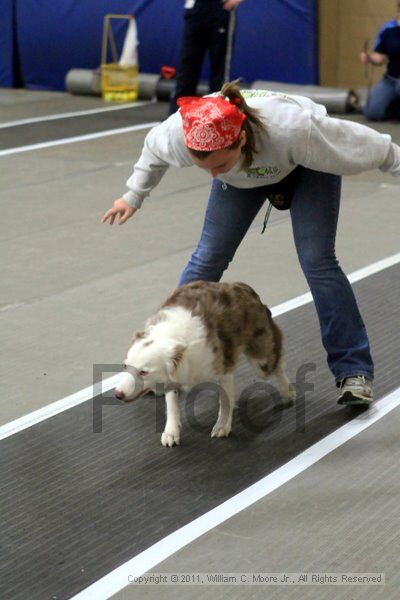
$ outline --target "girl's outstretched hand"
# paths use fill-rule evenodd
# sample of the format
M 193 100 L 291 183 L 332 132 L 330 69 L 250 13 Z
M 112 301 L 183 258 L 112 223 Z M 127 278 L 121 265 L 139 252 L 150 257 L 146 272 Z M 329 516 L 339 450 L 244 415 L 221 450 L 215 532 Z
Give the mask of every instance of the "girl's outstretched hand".
M 103 215 L 101 222 L 105 223 L 109 218 L 111 226 L 113 224 L 116 216 L 119 215 L 119 223 L 120 225 L 124 223 L 135 213 L 137 209 L 129 205 L 123 198 L 118 198 L 120 199 L 115 200 L 112 207 Z

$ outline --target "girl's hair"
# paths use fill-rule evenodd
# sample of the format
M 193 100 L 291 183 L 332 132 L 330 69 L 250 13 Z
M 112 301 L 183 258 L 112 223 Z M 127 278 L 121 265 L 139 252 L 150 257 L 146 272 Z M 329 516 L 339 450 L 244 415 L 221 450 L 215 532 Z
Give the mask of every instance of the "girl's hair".
M 256 150 L 255 137 L 254 129 L 257 129 L 261 132 L 266 132 L 266 128 L 259 116 L 259 111 L 248 106 L 238 87 L 239 79 L 231 82 L 224 84 L 221 90 L 221 95 L 226 97 L 236 105 L 240 111 L 246 115 L 246 118 L 243 122 L 241 130 L 246 130 L 246 143 L 242 149 L 244 157 L 241 169 L 245 170 L 250 167 L 253 161 L 253 156 Z M 207 158 L 213 151 L 205 151 L 189 149 L 192 154 L 201 160 Z M 237 140 L 225 149 L 232 150 L 238 147 L 240 143 L 240 134 Z

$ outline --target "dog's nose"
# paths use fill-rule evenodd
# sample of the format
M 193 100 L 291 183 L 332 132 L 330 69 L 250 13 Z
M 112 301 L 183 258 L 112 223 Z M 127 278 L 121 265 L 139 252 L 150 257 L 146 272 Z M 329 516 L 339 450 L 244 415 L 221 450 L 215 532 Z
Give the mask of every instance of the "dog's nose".
M 123 400 L 125 397 L 125 395 L 123 391 L 116 389 L 115 388 L 114 394 L 117 399 Z

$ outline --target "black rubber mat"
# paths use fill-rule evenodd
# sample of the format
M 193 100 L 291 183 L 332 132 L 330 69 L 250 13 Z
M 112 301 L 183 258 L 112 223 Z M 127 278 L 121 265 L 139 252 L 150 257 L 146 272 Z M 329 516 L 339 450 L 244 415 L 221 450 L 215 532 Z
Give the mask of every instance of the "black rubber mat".
M 65 118 L 10 127 L 0 128 L 0 150 L 13 148 L 83 135 L 152 122 L 161 121 L 167 117 L 168 109 L 168 103 L 151 103 L 146 105 L 122 110 L 110 111 L 88 115 L 77 116 L 72 118 Z
M 306 392 L 306 404 L 281 412 L 266 395 L 265 388 L 250 387 L 256 381 L 248 364 L 242 363 L 237 373 L 238 390 L 243 392 L 229 439 L 210 439 L 210 431 L 217 414 L 216 400 L 209 397 L 194 403 L 186 402 L 181 446 L 170 450 L 160 445 L 163 409 L 160 401 L 148 396 L 133 404 L 103 406 L 100 419 L 100 404 L 107 404 L 107 398 L 97 398 L 62 413 L 0 442 L 1 526 L 0 598 L 16 600 L 67 599 L 113 569 L 165 536 L 224 501 L 282 465 L 312 444 L 353 418 L 356 413 L 336 405 L 337 392 L 325 364 L 314 307 L 309 304 L 277 318 L 285 333 L 289 377 L 293 380 L 301 368 L 309 369 L 305 378 L 315 389 Z M 378 399 L 399 386 L 398 356 L 400 319 L 398 296 L 399 265 L 356 283 L 354 288 L 370 334 L 377 371 L 375 390 Z M 305 365 L 315 365 L 315 371 Z

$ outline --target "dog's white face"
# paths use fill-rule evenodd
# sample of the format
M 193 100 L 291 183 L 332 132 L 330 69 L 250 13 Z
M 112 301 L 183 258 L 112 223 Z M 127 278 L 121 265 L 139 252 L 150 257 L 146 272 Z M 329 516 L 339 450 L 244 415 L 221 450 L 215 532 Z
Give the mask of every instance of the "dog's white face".
M 172 381 L 174 372 L 176 368 L 176 363 L 174 359 L 177 353 L 176 345 L 171 341 L 163 340 L 162 344 L 151 338 L 145 338 L 135 342 L 130 349 L 124 364 L 124 371 L 120 382 L 115 390 L 115 396 L 120 399 L 126 401 L 131 401 L 135 400 L 149 391 L 155 391 L 157 384 L 166 384 Z

